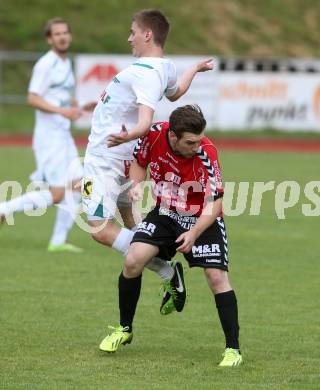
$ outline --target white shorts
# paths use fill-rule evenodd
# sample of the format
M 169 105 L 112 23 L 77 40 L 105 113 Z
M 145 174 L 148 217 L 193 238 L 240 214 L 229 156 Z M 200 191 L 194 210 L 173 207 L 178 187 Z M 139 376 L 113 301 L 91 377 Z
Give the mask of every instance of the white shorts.
M 82 199 L 83 209 L 86 213 L 89 220 L 112 219 L 116 216 L 117 206 L 124 207 L 130 207 L 131 203 L 128 197 L 128 192 L 130 188 L 129 173 L 129 169 L 132 161 L 108 158 L 87 153 L 84 162 L 84 177 L 82 181 Z
M 29 178 L 33 181 L 42 181 L 47 182 L 50 187 L 64 187 L 73 181 L 80 180 L 83 176 L 83 169 L 74 140 L 71 135 L 63 138 L 52 138 L 50 144 L 48 142 L 42 143 L 38 143 L 33 147 L 36 159 L 37 169 Z

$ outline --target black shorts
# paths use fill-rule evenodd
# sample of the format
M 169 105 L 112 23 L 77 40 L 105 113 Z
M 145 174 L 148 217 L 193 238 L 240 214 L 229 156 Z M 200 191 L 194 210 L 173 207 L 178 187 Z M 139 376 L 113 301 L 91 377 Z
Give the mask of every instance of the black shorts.
M 174 242 L 181 234 L 191 229 L 197 220 L 197 217 L 191 216 L 184 216 L 162 207 L 155 207 L 138 226 L 137 230 L 133 238 L 132 242 L 142 242 L 159 247 L 159 257 L 166 260 L 170 260 L 176 255 L 176 248 L 181 245 Z M 219 218 L 208 228 L 207 228 L 195 242 L 190 253 L 183 254 L 185 258 L 188 262 L 190 267 L 217 268 L 228 271 L 228 255 L 227 238 L 225 226 L 223 218 Z

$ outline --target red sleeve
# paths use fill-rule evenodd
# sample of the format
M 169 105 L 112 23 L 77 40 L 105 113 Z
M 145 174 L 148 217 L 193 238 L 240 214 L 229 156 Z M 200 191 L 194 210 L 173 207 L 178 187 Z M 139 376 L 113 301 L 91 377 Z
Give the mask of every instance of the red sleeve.
M 150 148 L 152 144 L 151 140 L 150 139 L 150 132 L 143 137 L 139 139 L 135 146 L 133 155 L 134 155 L 135 160 L 136 159 L 140 166 L 145 167 L 147 167 L 150 162 Z
M 202 159 L 203 164 L 206 169 L 208 173 L 208 177 L 206 195 L 208 198 L 217 199 L 223 196 L 224 192 L 222 185 L 222 176 L 220 164 L 218 159 L 218 155 L 217 150 L 213 144 L 210 141 L 202 146 L 202 157 L 200 153 L 199 157 Z
M 137 161 L 142 167 L 147 167 L 151 160 L 151 148 L 153 144 L 158 137 L 162 128 L 163 128 L 166 122 L 157 122 L 152 125 L 148 133 L 143 137 L 138 140 L 134 148 L 134 152 L 133 153 L 134 157 Z

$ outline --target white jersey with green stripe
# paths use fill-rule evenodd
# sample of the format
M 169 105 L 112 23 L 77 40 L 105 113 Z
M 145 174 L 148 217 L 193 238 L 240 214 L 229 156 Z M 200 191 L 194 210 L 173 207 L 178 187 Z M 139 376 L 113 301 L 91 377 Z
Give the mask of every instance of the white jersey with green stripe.
M 161 100 L 164 95 L 171 96 L 175 94 L 178 88 L 176 67 L 171 60 L 159 57 L 141 57 L 128 67 L 116 75 L 103 92 L 93 114 L 91 131 L 88 144 L 87 153 L 117 158 L 127 160 L 133 159 L 133 151 L 136 140 L 110 148 L 107 147 L 107 137 L 113 133 L 119 133 L 123 124 L 125 125 L 129 132 L 135 127 L 138 121 L 138 112 L 140 103 L 149 107 L 155 110 L 157 103 Z
M 75 80 L 71 62 L 69 58 L 63 59 L 54 52 L 50 50 L 37 61 L 34 67 L 28 90 L 28 92 L 36 94 L 40 96 L 47 102 L 55 106 L 65 107 L 69 107 L 74 94 L 75 84 Z M 46 139 L 50 140 L 50 137 L 57 137 L 64 136 L 70 132 L 70 120 L 58 114 L 47 113 L 40 110 L 36 110 L 36 118 L 34 134 L 34 144 L 45 142 Z

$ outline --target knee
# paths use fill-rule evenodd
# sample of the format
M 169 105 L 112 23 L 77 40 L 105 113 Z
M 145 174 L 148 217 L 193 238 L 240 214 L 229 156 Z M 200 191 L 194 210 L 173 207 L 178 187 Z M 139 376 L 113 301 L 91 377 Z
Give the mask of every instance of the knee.
M 231 287 L 229 283 L 228 276 L 227 272 L 217 269 L 206 269 L 205 271 L 208 282 L 210 286 L 214 293 L 220 292 L 220 291 L 228 289 Z
M 140 263 L 138 262 L 137 258 L 133 253 L 129 251 L 129 252 L 127 255 L 126 260 L 124 266 L 124 273 L 126 276 L 133 277 L 139 276 L 142 272 L 143 268 L 141 269 Z

